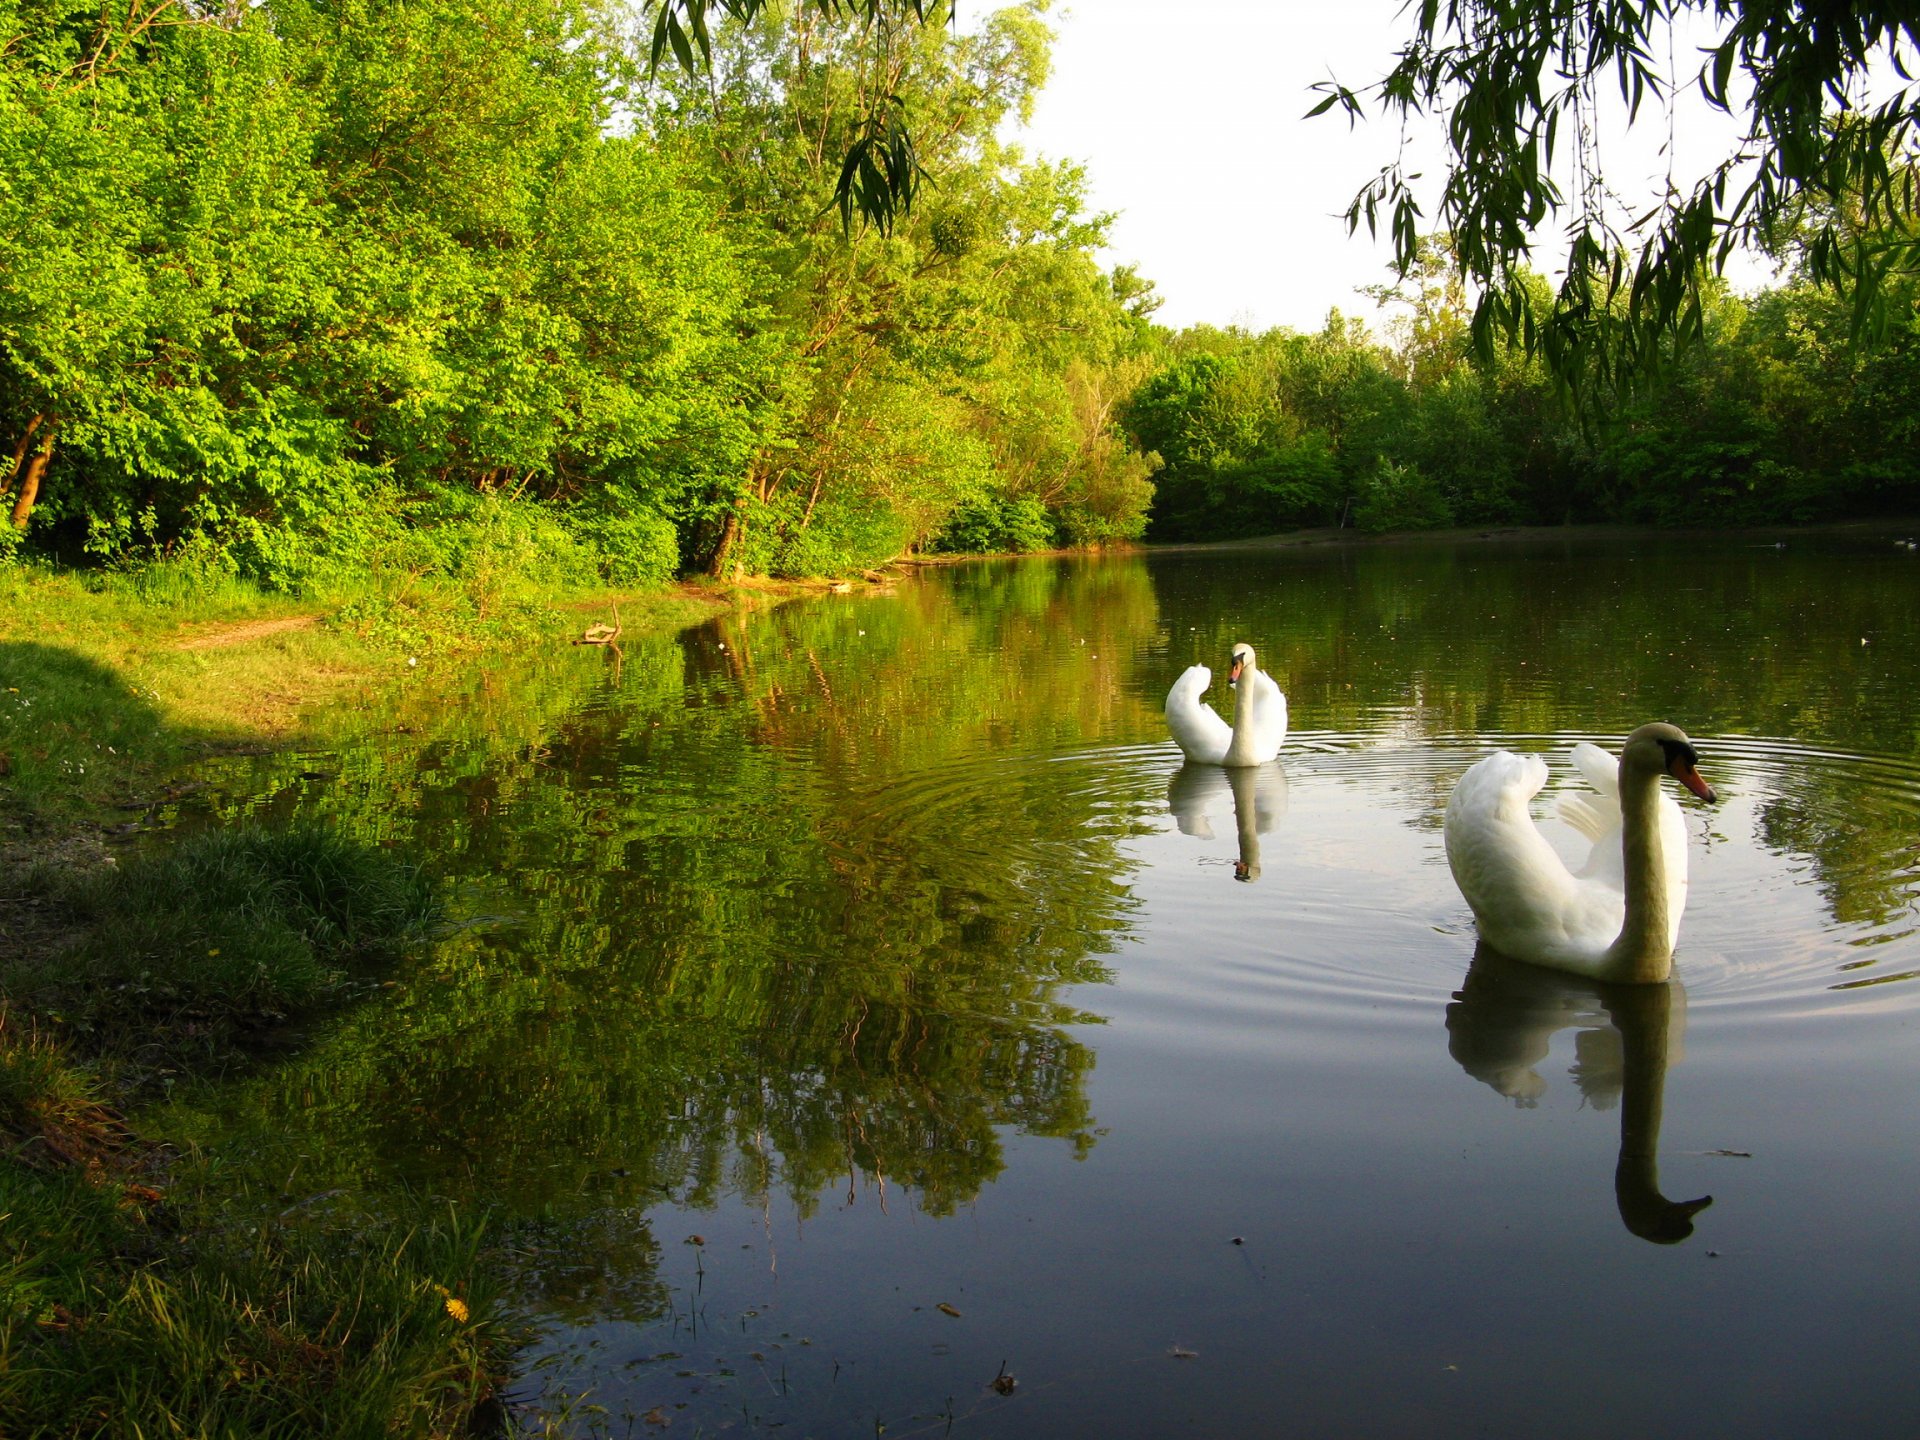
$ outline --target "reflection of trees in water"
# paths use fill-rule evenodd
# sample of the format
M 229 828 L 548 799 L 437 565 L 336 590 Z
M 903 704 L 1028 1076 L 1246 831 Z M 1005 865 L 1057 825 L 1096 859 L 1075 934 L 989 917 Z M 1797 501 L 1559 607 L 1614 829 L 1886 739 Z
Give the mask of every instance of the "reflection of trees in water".
M 1911 775 L 1890 788 L 1884 775 L 1863 775 L 1836 787 L 1830 774 L 1812 775 L 1787 767 L 1774 779 L 1780 793 L 1759 806 L 1759 839 L 1779 852 L 1806 855 L 1834 918 L 1845 924 L 1883 928 L 1920 919 L 1920 791 Z M 1906 857 L 1907 864 L 1889 864 L 1889 857 Z M 1836 804 L 1836 790 L 1846 797 Z
M 1662 541 L 1633 548 L 1570 540 L 1527 549 L 1402 546 L 961 566 L 883 598 L 843 597 L 723 618 L 673 637 L 624 637 L 622 662 L 570 647 L 482 667 L 457 702 L 421 694 L 387 732 L 327 757 L 272 757 L 221 814 L 320 815 L 373 842 L 417 845 L 484 910 L 513 920 L 450 940 L 384 1004 L 351 1015 L 314 1050 L 251 1086 L 270 1102 L 268 1146 L 299 1150 L 300 1183 L 404 1173 L 442 1187 L 580 1215 L 784 1188 L 808 1202 L 846 1177 L 911 1187 L 930 1209 L 961 1204 L 999 1171 L 1006 1128 L 1087 1144 L 1086 1050 L 1061 987 L 1104 979 L 1100 960 L 1127 927 L 1124 832 L 1149 801 L 1127 768 L 1034 762 L 1094 745 L 1163 740 L 1163 695 L 1179 667 L 1249 639 L 1285 687 L 1302 731 L 1378 730 L 1385 711 L 1413 740 L 1467 730 L 1624 732 L 1650 716 L 1898 751 L 1911 745 L 1910 693 L 1884 681 L 1917 670 L 1912 587 L 1872 566 Z M 1774 819 L 1780 840 L 1823 857 L 1850 842 L 1844 823 L 1800 823 L 1789 805 Z M 1437 822 L 1453 766 L 1402 773 L 1413 808 Z M 1872 647 L 1779 646 L 1793 634 L 1873 635 Z M 1675 631 L 1676 606 L 1715 618 L 1711 641 Z M 1887 809 L 1883 843 L 1895 846 L 1904 817 Z
M 1218 654 L 1231 639 L 1253 638 L 1267 670 L 1283 681 L 1302 728 L 1346 730 L 1377 724 L 1379 706 L 1404 705 L 1419 734 L 1552 733 L 1574 727 L 1624 734 L 1653 715 L 1676 721 L 1711 715 L 1714 730 L 1783 735 L 1899 755 L 1914 751 L 1909 682 L 1920 673 L 1920 637 L 1908 620 L 1920 598 L 1920 564 L 1878 543 L 1830 553 L 1798 541 L 1784 551 L 1689 536 L 1587 537 L 1572 531 L 1564 538 L 1463 545 L 1423 543 L 1154 557 L 1163 618 L 1181 646 Z
M 1622 1109 L 1614 1196 L 1623 1223 L 1631 1233 L 1656 1243 L 1673 1244 L 1693 1234 L 1693 1217 L 1711 1203 L 1711 1197 L 1671 1202 L 1659 1190 L 1658 1153 L 1667 1066 L 1680 1061 L 1685 1024 L 1685 992 L 1676 981 L 1653 985 L 1607 985 L 1511 961 L 1480 947 L 1446 1014 L 1450 1053 L 1466 1072 L 1525 1109 L 1535 1105 L 1548 1084 L 1537 1068 L 1548 1056 L 1553 1036 L 1567 1027 L 1575 1030 L 1575 1061 L 1569 1072 L 1584 1099 L 1597 1110 Z
M 896 599 L 794 606 L 627 645 L 620 667 L 531 665 L 526 711 L 499 716 L 507 745 L 464 732 L 474 714 L 452 705 L 437 735 L 401 738 L 387 754 L 342 753 L 338 781 L 318 790 L 284 782 L 262 807 L 323 812 L 376 838 L 416 843 L 484 910 L 512 920 L 450 939 L 388 1003 L 352 1016 L 310 1053 L 256 1083 L 236 1111 L 266 1100 L 270 1127 L 298 1135 L 306 1175 L 392 1175 L 506 1201 L 515 1212 L 591 1217 L 674 1197 L 699 1205 L 727 1192 L 788 1191 L 804 1210 L 835 1186 L 909 1188 L 933 1212 L 963 1204 L 1000 1171 L 1005 1129 L 1092 1144 L 1085 1085 L 1093 1058 L 1067 1027 L 1095 1019 L 1062 1003 L 1061 986 L 1105 980 L 1099 959 L 1127 923 L 1119 811 L 1146 800 L 1091 786 L 1074 766 L 991 763 L 1012 736 L 1022 753 L 1073 748 L 1112 731 L 1127 633 L 1153 623 L 1144 571 L 1032 566 L 1002 598 L 959 615 L 940 586 L 904 587 Z M 998 648 L 982 659 L 967 632 L 985 630 Z

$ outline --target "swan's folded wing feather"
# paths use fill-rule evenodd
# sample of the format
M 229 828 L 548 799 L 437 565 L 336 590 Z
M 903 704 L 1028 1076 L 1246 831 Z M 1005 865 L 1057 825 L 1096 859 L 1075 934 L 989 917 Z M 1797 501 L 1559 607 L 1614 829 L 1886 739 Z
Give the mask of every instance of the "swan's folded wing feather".
M 1576 769 L 1596 791 L 1617 801 L 1618 797 L 1618 759 L 1596 745 L 1581 741 L 1571 748 L 1570 757 Z
M 1445 815 L 1443 831 L 1448 862 L 1463 892 L 1478 914 L 1482 900 L 1507 888 L 1507 877 L 1516 873 L 1528 877 L 1542 865 L 1542 851 L 1552 853 L 1531 817 L 1529 805 L 1547 781 L 1547 767 L 1538 756 L 1520 756 L 1501 750 L 1469 767 L 1454 787 Z
M 1617 832 L 1622 821 L 1617 807 L 1613 807 L 1610 814 L 1607 807 L 1582 794 L 1567 794 L 1558 798 L 1556 809 L 1559 818 L 1590 841 L 1598 841 L 1611 831 Z
M 1593 788 L 1591 792 L 1572 792 L 1562 795 L 1557 802 L 1557 813 L 1564 822 L 1596 845 L 1596 855 L 1602 843 L 1610 836 L 1612 845 L 1618 849 L 1618 833 L 1622 823 L 1622 814 L 1618 798 L 1618 762 L 1598 746 L 1583 742 L 1572 747 L 1570 757 L 1576 769 Z M 1579 873 L 1586 874 L 1594 864 L 1591 858 Z
M 1593 885 L 1580 885 L 1537 827 L 1528 807 L 1547 781 L 1547 767 L 1540 757 L 1497 752 L 1471 767 L 1456 785 L 1445 815 L 1444 834 L 1446 853 L 1455 880 L 1473 910 L 1483 938 L 1500 951 L 1529 958 L 1560 953 L 1573 946 L 1601 919 L 1593 911 L 1612 902 Z
M 1211 672 L 1205 665 L 1193 665 L 1181 674 L 1170 689 L 1165 706 L 1167 722 L 1173 738 L 1188 758 L 1203 763 L 1220 764 L 1232 737 L 1230 728 L 1201 697 L 1210 684 Z

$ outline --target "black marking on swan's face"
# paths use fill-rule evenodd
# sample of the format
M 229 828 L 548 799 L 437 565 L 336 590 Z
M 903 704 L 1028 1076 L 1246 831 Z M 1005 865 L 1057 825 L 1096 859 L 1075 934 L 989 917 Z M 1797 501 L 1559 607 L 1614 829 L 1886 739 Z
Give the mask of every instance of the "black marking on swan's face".
M 1666 768 L 1670 771 L 1674 769 L 1677 763 L 1683 763 L 1687 768 L 1697 767 L 1699 757 L 1694 748 L 1687 741 L 1663 738 L 1658 741 L 1666 755 Z
M 1698 797 L 1710 802 L 1717 800 L 1716 791 L 1697 773 L 1698 754 L 1690 743 L 1683 739 L 1657 737 L 1665 756 L 1665 771 Z
M 1244 644 L 1234 646 L 1230 656 L 1229 683 L 1236 684 L 1243 669 L 1252 663 L 1254 653 L 1250 647 Z

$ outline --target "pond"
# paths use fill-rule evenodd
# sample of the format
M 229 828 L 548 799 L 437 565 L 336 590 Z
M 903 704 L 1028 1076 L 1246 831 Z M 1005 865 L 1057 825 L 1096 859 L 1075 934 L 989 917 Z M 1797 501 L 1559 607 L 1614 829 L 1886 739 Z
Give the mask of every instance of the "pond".
M 296 1198 L 391 1184 L 491 1207 L 514 1252 L 518 1302 L 539 1333 L 515 1392 L 577 1433 L 1048 1436 L 1909 1433 L 1919 1406 L 1920 1177 L 1920 553 L 1878 539 L 1567 535 L 1472 542 L 1219 550 L 978 564 L 932 571 L 886 590 L 796 603 L 605 652 L 566 648 L 476 671 L 461 695 L 422 693 L 351 751 L 220 761 L 200 804 L 220 819 L 317 817 L 430 855 L 467 924 L 384 993 L 197 1117 Z M 1651 718 L 1686 728 L 1720 803 L 1683 798 L 1693 877 L 1671 985 L 1613 989 L 1477 955 L 1472 916 L 1448 876 L 1439 824 L 1453 781 L 1494 746 L 1546 754 L 1550 796 L 1576 784 L 1564 754 L 1577 739 L 1609 746 Z M 1277 763 L 1237 774 L 1181 766 L 1160 707 L 1181 668 L 1207 662 L 1222 712 L 1228 647 L 1247 640 L 1289 695 L 1293 728 Z

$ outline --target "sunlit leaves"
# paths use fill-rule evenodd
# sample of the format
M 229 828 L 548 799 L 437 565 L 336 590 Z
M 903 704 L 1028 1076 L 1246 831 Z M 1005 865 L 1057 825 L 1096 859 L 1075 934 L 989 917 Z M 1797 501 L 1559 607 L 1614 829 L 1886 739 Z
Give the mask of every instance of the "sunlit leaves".
M 581 524 L 601 538 L 646 535 L 655 558 L 660 521 L 717 470 L 737 473 L 760 438 L 761 394 L 780 362 L 754 328 L 743 258 L 720 233 L 711 204 L 658 152 L 602 128 L 611 105 L 607 39 L 572 0 L 343 0 L 209 24 L 161 24 L 119 48 L 91 36 L 119 21 L 93 7 L 65 49 L 52 42 L 46 12 L 1 35 L 0 95 L 0 433 L 7 453 L 36 415 L 58 416 L 59 449 L 37 514 L 105 552 L 198 536 L 273 584 L 291 584 L 320 547 L 391 547 L 395 506 L 367 498 L 384 487 L 456 512 L 476 490 L 584 508 Z M 64 82 L 75 56 L 100 52 L 124 61 L 83 89 Z
M 662 74 L 650 123 L 708 177 L 736 235 L 764 260 L 764 301 L 771 325 L 798 359 L 781 386 L 789 428 L 750 465 L 698 562 L 719 569 L 808 574 L 878 563 L 906 548 L 1003 540 L 1020 549 L 1137 535 L 1149 493 L 1146 464 L 1111 422 L 1122 351 L 1141 343 L 1151 288 L 1134 276 L 1107 283 L 1092 258 L 1107 219 L 1086 212 L 1086 178 L 1076 166 L 1033 163 L 1000 142 L 1004 120 L 1024 112 L 1046 72 L 1049 35 L 1031 7 L 998 12 L 968 34 L 915 26 L 896 32 L 883 70 L 857 18 L 830 23 L 806 12 L 715 28 L 711 71 L 698 79 Z M 911 211 L 894 202 L 925 184 Z

